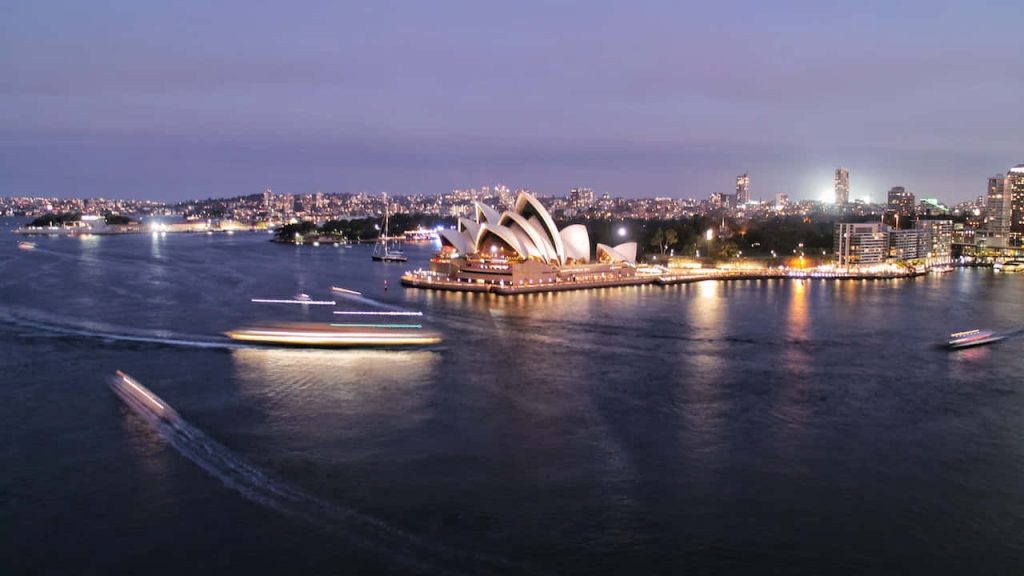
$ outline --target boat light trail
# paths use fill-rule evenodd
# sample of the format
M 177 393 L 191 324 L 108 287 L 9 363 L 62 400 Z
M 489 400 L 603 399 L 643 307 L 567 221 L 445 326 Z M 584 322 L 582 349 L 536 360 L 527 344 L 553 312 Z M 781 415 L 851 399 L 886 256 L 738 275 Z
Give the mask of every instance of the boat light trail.
M 385 324 L 363 323 L 331 323 L 330 326 L 335 327 L 349 327 L 372 328 L 408 328 L 421 329 L 423 324 Z
M 423 316 L 423 312 L 411 311 L 334 311 L 333 314 L 338 315 L 358 315 L 381 316 Z
M 251 302 L 256 303 L 279 304 L 294 304 L 317 305 L 329 305 L 331 306 L 336 305 L 336 301 L 297 300 L 299 299 L 262 299 L 252 298 Z
M 360 296 L 363 294 L 358 291 L 348 289 L 341 287 L 336 286 L 332 286 L 331 289 L 332 291 Z

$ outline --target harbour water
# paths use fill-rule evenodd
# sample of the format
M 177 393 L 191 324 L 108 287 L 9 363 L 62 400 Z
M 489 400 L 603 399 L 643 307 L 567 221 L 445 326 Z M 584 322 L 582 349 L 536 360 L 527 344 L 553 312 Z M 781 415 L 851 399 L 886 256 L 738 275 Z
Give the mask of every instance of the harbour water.
M 173 235 L 35 239 L 35 250 L 19 250 L 9 234 L 0 249 L 0 573 L 279 574 L 416 573 L 488 574 L 869 573 L 1018 573 L 1024 562 L 1024 337 L 1024 276 L 979 270 L 888 281 L 769 280 L 645 286 L 514 296 L 436 292 L 400 287 L 401 272 L 425 265 L 432 247 L 406 245 L 407 264 L 371 263 L 369 245 L 350 248 L 274 245 L 266 234 Z M 424 326 L 444 334 L 442 345 L 410 350 L 314 350 L 249 347 L 228 341 L 223 331 L 262 321 L 333 322 L 331 310 L 422 310 Z M 180 414 L 181 426 L 170 427 L 141 416 L 112 393 L 106 382 L 120 368 L 151 389 Z M 950 353 L 939 346 L 950 332 L 979 326 L 1011 335 L 996 345 Z M 255 304 L 251 298 L 291 298 L 300 293 L 338 301 L 337 307 Z M 361 291 L 364 297 L 332 295 L 331 285 Z

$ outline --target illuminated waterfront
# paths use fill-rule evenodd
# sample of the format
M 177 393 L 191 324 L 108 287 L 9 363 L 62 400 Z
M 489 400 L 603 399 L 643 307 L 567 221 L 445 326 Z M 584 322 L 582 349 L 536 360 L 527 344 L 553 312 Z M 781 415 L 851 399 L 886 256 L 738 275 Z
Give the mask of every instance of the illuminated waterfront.
M 464 573 L 541 571 L 558 573 L 821 572 L 971 571 L 1013 572 L 1024 559 L 1024 538 L 1016 528 L 1024 518 L 1024 397 L 1019 389 L 1022 338 L 952 354 L 939 348 L 950 332 L 979 326 L 1016 334 L 1024 316 L 1024 277 L 976 269 L 889 282 L 770 279 L 639 286 L 511 296 L 404 289 L 397 282 L 403 271 L 425 265 L 435 247 L 407 247 L 408 266 L 372 265 L 367 245 L 347 250 L 271 245 L 265 235 L 39 238 L 35 250 L 19 250 L 13 237 L 0 245 L 0 368 L 5 376 L 0 405 L 3 552 L 11 571 L 179 573 L 183 571 L 273 573 L 415 572 L 420 564 Z M 414 321 L 445 336 L 442 346 L 412 351 L 258 349 L 226 344 L 222 332 L 253 322 L 336 322 L 355 311 L 423 311 Z M 196 463 L 188 445 L 176 449 L 121 404 L 105 383 L 116 368 L 133 375 L 224 451 L 223 461 L 253 465 L 291 499 L 270 504 L 246 496 Z M 251 298 L 288 299 L 299 292 L 343 306 L 260 305 Z M 360 291 L 365 301 L 332 292 L 331 285 Z M 380 522 L 340 522 L 351 511 Z M 269 499 L 275 492 L 254 483 L 253 494 Z M 463 554 L 481 555 L 479 571 Z

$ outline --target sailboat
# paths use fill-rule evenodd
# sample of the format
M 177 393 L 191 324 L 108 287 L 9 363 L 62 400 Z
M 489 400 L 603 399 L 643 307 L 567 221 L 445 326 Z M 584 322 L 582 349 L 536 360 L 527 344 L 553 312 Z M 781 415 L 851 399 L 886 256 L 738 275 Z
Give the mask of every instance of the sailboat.
M 389 212 L 387 198 L 385 193 L 384 197 L 385 213 L 384 226 L 371 255 L 372 260 L 384 262 L 404 262 L 408 260 L 396 243 L 390 243 L 389 234 Z

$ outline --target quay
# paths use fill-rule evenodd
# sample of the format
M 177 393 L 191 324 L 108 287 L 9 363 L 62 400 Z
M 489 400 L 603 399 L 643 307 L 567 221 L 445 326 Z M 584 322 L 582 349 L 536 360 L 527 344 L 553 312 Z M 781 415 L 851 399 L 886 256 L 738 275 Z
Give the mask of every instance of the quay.
M 918 277 L 928 273 L 925 271 L 885 272 L 838 272 L 779 270 L 718 270 L 675 272 L 665 271 L 657 274 L 643 273 L 632 276 L 609 276 L 584 279 L 568 279 L 556 278 L 543 281 L 514 284 L 502 281 L 492 282 L 479 279 L 468 279 L 451 277 L 422 269 L 408 272 L 400 278 L 404 286 L 426 289 L 449 291 L 489 293 L 501 295 L 529 294 L 627 286 L 654 285 L 666 286 L 706 281 L 753 280 L 796 280 L 813 279 L 836 280 L 883 280 Z

